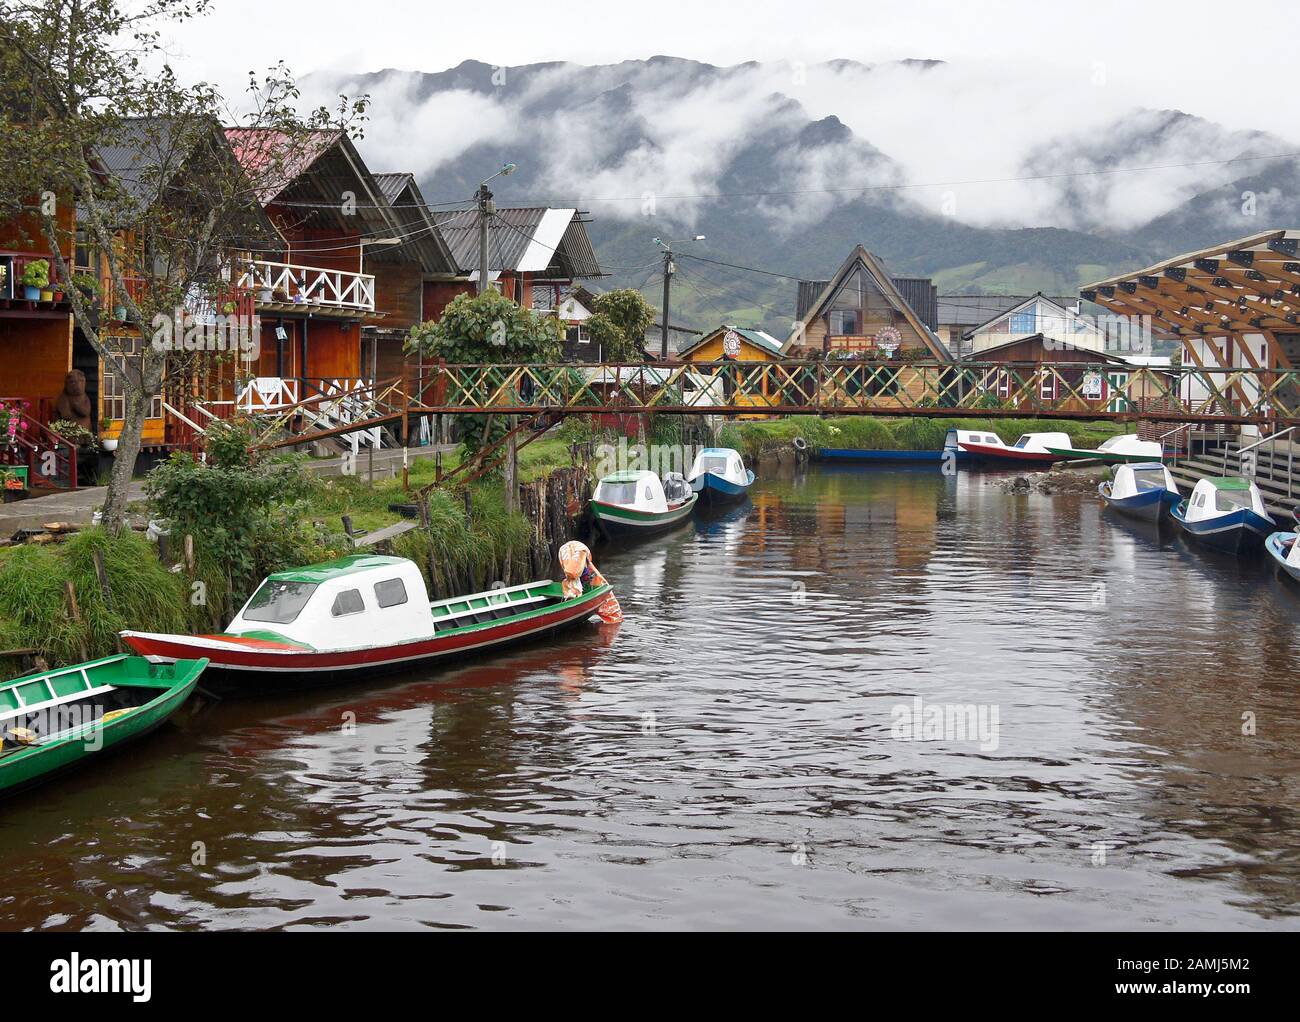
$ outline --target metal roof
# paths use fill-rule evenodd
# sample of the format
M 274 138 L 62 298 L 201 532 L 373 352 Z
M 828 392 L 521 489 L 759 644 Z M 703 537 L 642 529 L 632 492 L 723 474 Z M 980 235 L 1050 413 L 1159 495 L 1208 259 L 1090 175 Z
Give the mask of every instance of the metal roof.
M 489 222 L 489 266 L 493 270 L 534 274 L 559 279 L 575 279 L 602 276 L 601 271 L 583 221 L 576 210 L 545 207 L 499 208 Z M 469 209 L 452 212 L 438 220 L 438 228 L 452 253 L 460 273 L 470 273 L 479 269 L 479 239 L 478 210 Z
M 937 324 L 941 326 L 978 326 L 1028 301 L 1033 295 L 941 295 L 937 295 Z M 1045 296 L 1053 303 L 1066 308 L 1078 302 L 1077 297 L 1061 297 Z

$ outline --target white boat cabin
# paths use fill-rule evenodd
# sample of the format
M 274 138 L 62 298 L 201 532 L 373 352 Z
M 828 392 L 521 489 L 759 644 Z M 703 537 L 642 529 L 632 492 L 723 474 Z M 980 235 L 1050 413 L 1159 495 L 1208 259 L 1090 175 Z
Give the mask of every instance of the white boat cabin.
M 955 450 L 969 444 L 974 444 L 989 447 L 1002 447 L 1006 446 L 998 435 L 990 431 L 978 431 L 951 429 L 946 434 L 944 448 Z
M 654 472 L 647 470 L 632 470 L 614 473 L 601 479 L 591 499 L 597 502 L 643 512 L 667 512 L 671 508 L 679 505 L 690 496 L 691 490 L 684 477 L 679 473 L 670 473 L 661 480 Z
M 1144 457 L 1158 461 L 1163 455 L 1162 445 L 1156 441 L 1148 441 L 1140 439 L 1136 434 L 1123 434 L 1109 438 L 1100 445 L 1097 450 L 1105 453 L 1130 457 Z
M 375 646 L 408 641 L 416 637 L 434 635 L 435 627 L 424 579 L 418 567 L 409 559 L 359 553 L 334 561 L 269 575 L 226 629 L 227 634 L 244 635 L 270 633 L 320 649 Z
M 1012 447 L 1026 452 L 1039 453 L 1049 453 L 1050 449 L 1064 450 L 1072 447 L 1069 435 L 1063 432 L 1044 432 L 1040 433 L 1027 433 L 1020 436 Z
M 1179 493 L 1178 486 L 1169 469 L 1159 462 L 1142 462 L 1117 465 L 1110 491 L 1113 499 L 1122 499 L 1155 489 Z
M 1186 518 L 1188 522 L 1207 521 L 1247 508 L 1252 510 L 1262 517 L 1269 518 L 1260 491 L 1253 482 L 1241 477 L 1205 478 L 1198 481 L 1187 503 Z
M 725 481 L 741 487 L 748 486 L 752 480 L 750 472 L 745 469 L 741 455 L 733 449 L 723 448 L 705 448 L 700 451 L 695 460 L 687 479 L 692 484 L 707 474 L 712 474 Z

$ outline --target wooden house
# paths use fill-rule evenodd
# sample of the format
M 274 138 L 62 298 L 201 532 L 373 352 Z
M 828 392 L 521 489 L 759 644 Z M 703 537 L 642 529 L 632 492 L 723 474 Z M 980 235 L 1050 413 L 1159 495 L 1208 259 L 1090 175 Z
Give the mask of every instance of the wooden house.
M 1031 300 L 1032 295 L 937 294 L 935 330 L 940 339 L 955 358 L 965 358 L 970 352 L 970 342 L 965 339 L 967 334 Z M 1080 304 L 1076 297 L 1053 296 L 1047 299 L 1064 310 Z
M 777 363 L 783 358 L 781 342 L 762 330 L 723 325 L 707 333 L 677 354 L 678 359 L 700 365 L 705 372 L 720 375 L 726 403 L 742 407 L 759 409 L 778 403 L 778 382 L 769 379 L 765 370 L 756 378 L 747 375 L 744 386 L 737 385 L 737 374 L 726 372 L 728 363 Z M 742 414 L 741 418 L 766 417 L 756 413 Z
M 373 175 L 393 216 L 400 227 L 400 245 L 376 247 L 367 265 L 376 276 L 375 298 L 377 319 L 362 324 L 361 373 L 377 381 L 400 377 L 411 360 L 405 355 L 404 346 L 411 328 L 425 321 L 425 284 L 455 281 L 459 276 L 455 260 L 412 174 L 408 173 L 382 173 Z
M 990 402 L 1002 405 L 1009 401 L 1026 410 L 1033 408 L 1036 400 L 1051 402 L 1053 409 L 1064 412 L 1123 412 L 1129 410 L 1123 389 L 1135 367 L 1120 357 L 1090 348 L 1064 344 L 1041 333 L 1028 337 L 1017 338 L 979 351 L 967 368 L 977 373 L 973 386 L 989 395 Z
M 904 358 L 924 357 L 951 362 L 951 356 L 932 328 L 937 311 L 937 291 L 927 279 L 891 277 L 879 260 L 859 244 L 829 281 L 800 281 L 796 322 L 782 349 L 791 358 L 895 355 Z M 924 318 L 909 301 L 905 292 L 922 308 Z

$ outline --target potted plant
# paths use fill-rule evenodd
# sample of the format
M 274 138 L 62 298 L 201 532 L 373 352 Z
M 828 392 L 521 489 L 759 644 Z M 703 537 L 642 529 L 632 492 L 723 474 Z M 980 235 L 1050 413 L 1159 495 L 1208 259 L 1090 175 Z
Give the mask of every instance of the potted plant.
M 26 266 L 20 281 L 24 287 L 24 295 L 26 300 L 33 301 L 41 300 L 43 292 L 48 293 L 49 281 L 49 264 L 47 260 L 37 259 L 29 262 Z
M 26 467 L 5 467 L 0 474 L 0 480 L 3 484 L 3 500 L 7 503 L 21 498 L 26 488 L 26 477 L 27 471 Z

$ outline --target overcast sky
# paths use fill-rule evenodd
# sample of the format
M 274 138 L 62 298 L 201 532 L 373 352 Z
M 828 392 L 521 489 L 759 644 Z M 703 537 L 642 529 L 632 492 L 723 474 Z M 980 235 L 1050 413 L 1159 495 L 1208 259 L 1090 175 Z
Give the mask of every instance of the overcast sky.
M 599 64 L 666 53 L 725 65 L 752 60 L 809 62 L 840 57 L 872 62 L 909 57 L 1033 66 L 1052 76 L 1078 77 L 1082 102 L 1101 76 L 1105 88 L 1125 90 L 1137 105 L 1180 108 L 1233 126 L 1269 129 L 1288 137 L 1300 136 L 1300 90 L 1295 87 L 1295 42 L 1300 29 L 1300 5 L 1293 0 L 1258 0 L 1233 7 L 1209 0 L 1182 0 L 1174 5 L 1108 0 L 1071 4 L 1039 0 L 744 0 L 661 0 L 631 4 L 602 0 L 582 4 L 505 0 L 459 6 L 436 0 L 215 0 L 212 14 L 170 35 L 175 62 L 192 76 L 238 89 L 246 72 L 284 59 L 297 74 L 323 70 L 442 70 L 470 57 L 496 65 L 559 59 Z

